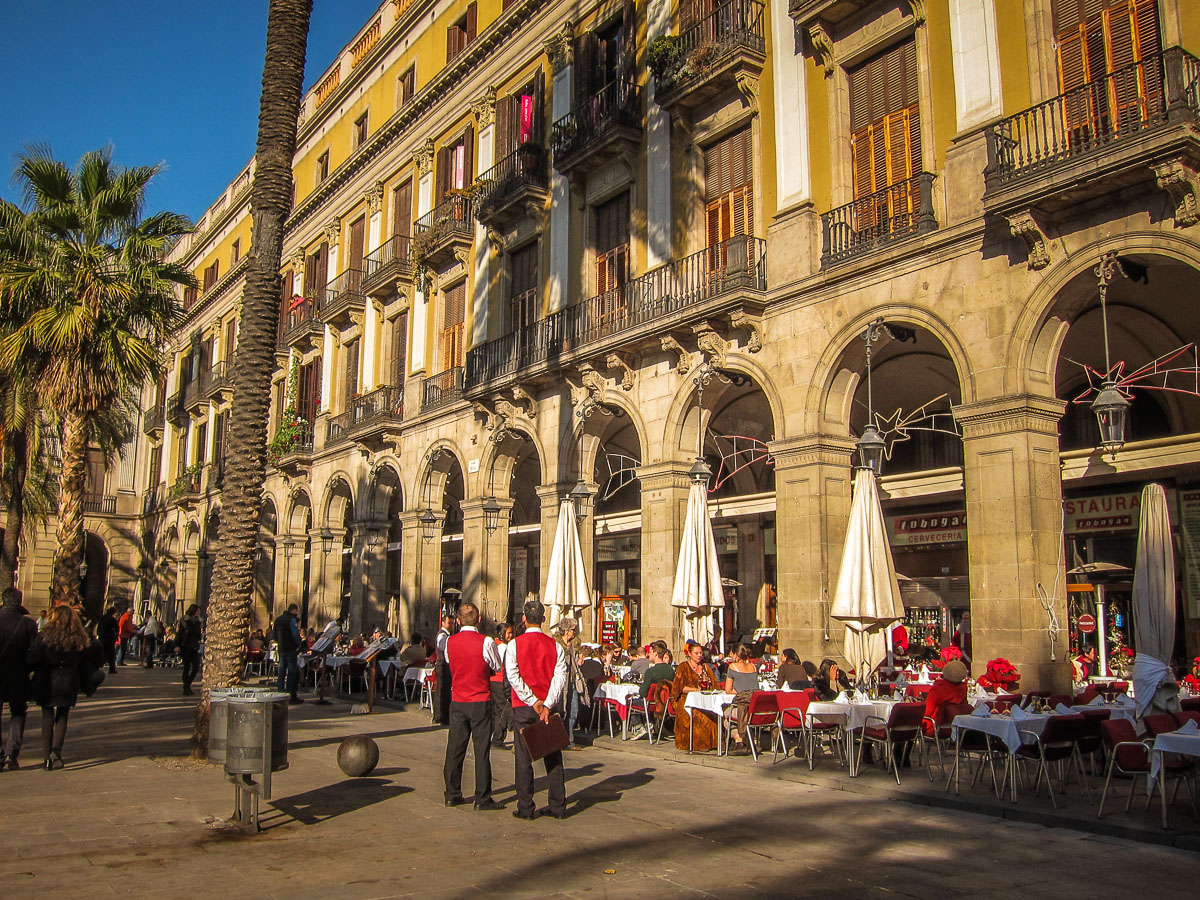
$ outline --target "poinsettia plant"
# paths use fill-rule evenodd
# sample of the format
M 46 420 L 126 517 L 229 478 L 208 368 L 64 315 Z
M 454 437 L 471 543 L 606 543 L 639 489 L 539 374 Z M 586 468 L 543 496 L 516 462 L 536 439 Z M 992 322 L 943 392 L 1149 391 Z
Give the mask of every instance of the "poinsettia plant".
M 941 649 L 939 656 L 932 661 L 930 665 L 939 670 L 945 667 L 946 664 L 954 660 L 962 661 L 963 657 L 962 651 L 958 646 L 951 645 Z
M 1021 677 L 1015 666 L 1005 658 L 996 658 L 987 662 L 985 674 L 979 678 L 979 684 L 986 688 L 994 688 L 1000 690 L 1007 690 L 1019 683 Z
M 1190 673 L 1184 677 L 1183 681 L 1190 688 L 1193 693 L 1200 693 L 1200 655 L 1193 659 Z

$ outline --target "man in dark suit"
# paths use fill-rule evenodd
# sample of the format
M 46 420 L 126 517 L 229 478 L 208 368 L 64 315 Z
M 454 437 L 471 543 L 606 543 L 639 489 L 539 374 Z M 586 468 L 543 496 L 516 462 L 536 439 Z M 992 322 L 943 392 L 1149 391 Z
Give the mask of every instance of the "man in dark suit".
M 509 644 L 505 659 L 506 674 L 512 689 L 512 726 L 516 736 L 514 742 L 515 774 L 518 804 L 513 816 L 524 819 L 533 819 L 544 812 L 561 819 L 566 817 L 565 781 L 562 752 L 558 751 L 544 757 L 548 781 L 549 806 L 544 810 L 537 810 L 533 798 L 533 768 L 529 752 L 520 735 L 521 728 L 549 719 L 552 710 L 562 697 L 566 684 L 568 667 L 565 651 L 560 643 L 541 630 L 545 619 L 544 605 L 534 598 L 525 602 L 523 619 L 526 631 Z
M 454 630 L 455 617 L 443 612 L 440 617 L 440 628 L 436 636 L 435 645 L 438 656 L 436 670 L 436 693 L 433 720 L 434 724 L 448 724 L 452 687 L 452 673 L 446 662 L 446 645 Z
M 20 591 L 10 587 L 3 591 L 3 605 L 0 609 L 0 709 L 7 702 L 10 715 L 8 741 L 5 749 L 2 730 L 0 733 L 0 768 L 17 769 L 19 753 L 23 742 L 29 691 L 29 668 L 26 662 L 26 655 L 37 632 L 37 625 L 22 605 Z
M 475 764 L 475 792 L 474 809 L 479 810 L 493 810 L 503 808 L 491 798 L 491 771 L 490 758 L 491 712 L 490 677 L 502 664 L 496 643 L 478 631 L 479 611 L 473 602 L 463 602 L 458 609 L 459 630 L 447 640 L 445 653 L 446 661 L 452 672 L 452 687 L 448 721 L 449 731 L 444 768 L 446 806 L 455 806 L 465 802 L 461 790 L 462 773 L 468 742 L 473 741 Z

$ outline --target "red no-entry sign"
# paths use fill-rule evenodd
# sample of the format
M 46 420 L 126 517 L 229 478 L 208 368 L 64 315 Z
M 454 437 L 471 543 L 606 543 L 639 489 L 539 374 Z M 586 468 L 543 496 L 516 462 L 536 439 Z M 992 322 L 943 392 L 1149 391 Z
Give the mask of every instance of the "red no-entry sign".
M 1095 632 L 1096 628 L 1096 621 L 1095 617 L 1089 614 L 1084 614 L 1079 617 L 1077 625 L 1080 632 L 1088 634 Z

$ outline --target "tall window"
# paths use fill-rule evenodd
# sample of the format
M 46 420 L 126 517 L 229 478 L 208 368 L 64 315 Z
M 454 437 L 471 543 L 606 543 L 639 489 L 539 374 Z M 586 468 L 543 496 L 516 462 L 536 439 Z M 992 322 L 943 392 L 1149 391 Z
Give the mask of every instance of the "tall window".
M 596 227 L 596 271 L 597 293 L 602 294 L 616 290 L 628 280 L 629 268 L 629 196 L 626 192 L 598 206 L 595 213 Z
M 723 269 L 725 265 L 724 243 L 734 237 L 753 234 L 753 204 L 754 200 L 751 131 L 747 126 L 704 149 L 704 188 L 706 232 L 706 246 L 709 250 L 708 258 L 710 270 Z
M 473 180 L 473 128 L 468 126 L 460 137 L 453 143 L 439 149 L 437 164 L 437 188 L 438 204 L 446 199 L 451 190 L 461 190 Z
M 347 290 L 356 291 L 361 285 L 363 262 L 365 252 L 366 222 L 365 216 L 361 216 L 351 223 L 348 235 L 348 246 L 345 266 L 348 271 L 346 283 L 343 287 Z
M 241 257 L 241 246 L 240 239 L 236 239 L 231 245 L 230 264 L 231 268 L 237 264 Z
M 511 330 L 516 331 L 530 325 L 537 319 L 538 305 L 538 275 L 539 245 L 536 240 L 514 252 L 511 257 L 511 279 L 512 289 L 510 301 L 510 314 Z
M 412 179 L 407 179 L 393 190 L 392 199 L 392 217 L 393 225 L 392 230 L 394 237 L 393 254 L 395 259 L 406 260 L 409 252 L 409 241 L 412 229 L 413 220 L 412 209 Z
M 1159 57 L 1162 48 L 1156 0 L 1055 0 L 1052 11 L 1061 91 L 1066 94 L 1065 113 L 1069 135 L 1074 139 L 1085 139 L 1094 131 L 1114 131 L 1143 125 L 1149 117 L 1151 104 L 1160 105 L 1163 92 L 1163 79 Z M 1086 85 L 1094 85 L 1092 90 L 1078 90 Z
M 874 57 L 850 71 L 851 150 L 855 198 L 863 197 L 912 178 L 921 171 L 921 153 L 915 41 L 909 39 Z
M 369 133 L 369 111 L 366 111 L 354 121 L 354 145 L 356 149 L 366 143 Z
M 448 370 L 462 366 L 464 361 L 465 312 L 466 282 L 462 281 L 444 292 L 444 304 L 443 325 L 441 335 L 441 358 L 443 370 Z
M 636 19 L 632 0 L 627 0 L 623 5 L 622 17 L 595 32 L 585 33 L 576 39 L 573 58 L 575 105 L 579 106 L 607 85 L 619 80 L 628 81 L 633 77 L 635 32 Z
M 232 357 L 236 350 L 238 322 L 236 317 L 227 321 L 224 326 L 223 353 L 223 359 L 228 360 Z M 232 374 L 227 371 L 227 375 Z
M 393 325 L 391 357 L 391 384 L 395 387 L 401 389 L 401 398 L 406 375 L 406 369 L 408 317 L 407 312 L 402 312 L 396 319 Z
M 471 2 L 463 16 L 447 28 L 447 59 L 448 63 L 458 56 L 476 37 L 476 15 L 477 9 L 476 2 Z
M 497 158 L 504 158 L 528 141 L 542 141 L 541 124 L 544 89 L 544 76 L 540 68 L 532 80 L 509 95 L 498 99 L 495 112 L 496 120 L 495 132 L 496 136 Z
M 297 409 L 299 416 L 311 425 L 315 422 L 316 412 L 320 408 L 321 396 L 321 360 L 318 356 L 314 361 L 299 367 L 297 383 Z
M 206 292 L 215 285 L 219 277 L 219 261 L 215 260 L 203 270 L 202 290 Z
M 405 106 L 412 98 L 415 93 L 415 66 L 410 66 L 397 78 L 397 90 L 396 103 L 398 108 Z
M 354 396 L 358 394 L 359 388 L 360 342 L 358 339 L 345 344 L 345 362 L 346 366 L 345 379 L 345 398 L 347 407 Z
M 330 160 L 330 155 L 328 149 L 317 158 L 317 175 L 316 180 L 318 185 L 322 183 L 329 176 Z
M 320 302 L 324 299 L 326 286 L 328 282 L 328 244 L 322 241 L 317 250 L 305 257 L 304 297 Z

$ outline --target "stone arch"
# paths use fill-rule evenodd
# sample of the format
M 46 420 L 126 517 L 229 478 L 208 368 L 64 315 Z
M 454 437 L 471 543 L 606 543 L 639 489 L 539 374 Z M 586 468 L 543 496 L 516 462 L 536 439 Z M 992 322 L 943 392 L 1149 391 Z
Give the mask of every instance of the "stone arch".
M 405 494 L 402 481 L 400 465 L 394 459 L 388 458 L 376 462 L 371 469 L 359 494 L 357 517 L 361 520 L 378 522 L 387 519 L 391 510 L 402 511 L 404 507 Z
M 293 489 L 287 500 L 287 512 L 284 518 L 286 525 L 286 533 L 291 534 L 306 533 L 308 525 L 308 519 L 313 506 L 311 496 L 307 487 L 300 485 Z
M 109 571 L 111 556 L 108 544 L 98 533 L 87 529 L 84 534 L 83 561 L 86 567 L 81 586 L 85 619 L 96 622 L 103 613 L 106 602 L 110 577 Z
M 620 391 L 606 389 L 600 402 L 601 406 L 613 411 L 614 415 L 605 415 L 602 410 L 595 410 L 581 419 L 573 409 L 569 424 L 563 430 L 558 451 L 556 476 L 559 484 L 578 480 L 581 470 L 580 444 L 582 443 L 582 471 L 591 472 L 594 468 L 602 435 L 609 430 L 609 426 L 614 418 L 627 418 L 636 435 L 642 464 L 661 458 L 661 450 L 651 444 L 650 431 L 640 409 L 631 397 Z
M 418 507 L 425 508 L 427 497 L 440 498 L 445 488 L 447 477 L 450 473 L 452 463 L 456 464 L 464 477 L 467 470 L 464 455 L 454 441 L 448 438 L 440 438 L 432 443 L 427 450 L 418 469 L 418 479 L 415 486 L 406 493 Z
M 355 506 L 354 490 L 350 477 L 342 470 L 337 470 L 329 478 L 322 501 L 319 527 L 341 526 L 350 511 L 352 519 Z M 314 522 L 318 521 L 314 516 Z

